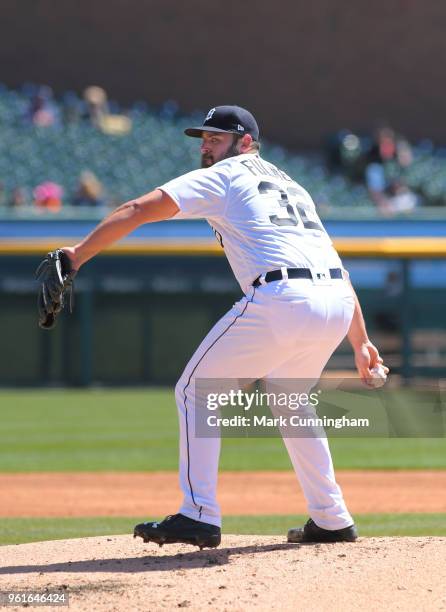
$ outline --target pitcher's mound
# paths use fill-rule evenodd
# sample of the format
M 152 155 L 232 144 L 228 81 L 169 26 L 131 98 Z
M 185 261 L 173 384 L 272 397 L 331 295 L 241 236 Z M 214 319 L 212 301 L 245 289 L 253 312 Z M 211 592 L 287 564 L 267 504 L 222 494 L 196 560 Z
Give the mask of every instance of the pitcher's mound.
M 121 611 L 125 609 L 147 611 L 183 608 L 195 610 L 325 610 L 332 612 L 338 610 L 446 610 L 445 574 L 446 560 L 446 538 L 426 537 L 363 538 L 354 543 L 303 545 L 287 544 L 282 536 L 224 536 L 220 548 L 200 551 L 194 547 L 183 545 L 166 545 L 162 548 L 125 535 L 33 543 L 0 547 L 0 591 L 58 591 L 69 594 L 70 610 Z

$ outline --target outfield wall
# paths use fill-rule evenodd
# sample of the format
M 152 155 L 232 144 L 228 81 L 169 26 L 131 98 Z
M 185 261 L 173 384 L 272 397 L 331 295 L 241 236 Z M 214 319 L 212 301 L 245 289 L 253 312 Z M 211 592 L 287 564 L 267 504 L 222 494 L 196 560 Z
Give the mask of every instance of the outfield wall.
M 92 383 L 115 384 L 171 384 L 176 380 L 199 342 L 215 321 L 241 297 L 241 292 L 221 251 L 213 242 L 198 246 L 172 245 L 166 237 L 161 244 L 145 247 L 140 243 L 126 243 L 89 262 L 76 280 L 76 306 L 72 316 L 64 312 L 54 332 L 43 331 L 37 327 L 36 288 L 33 273 L 45 249 L 37 244 L 19 252 L 3 243 L 0 250 L 0 337 L 2 343 L 0 377 L 0 385 L 87 385 Z M 392 372 L 408 379 L 414 376 L 446 376 L 446 327 L 444 321 L 446 306 L 445 273 L 446 239 L 406 239 L 362 240 L 345 238 L 336 243 L 360 297 L 371 337 L 378 345 Z M 350 348 L 344 343 L 330 362 L 329 367 L 339 369 L 354 369 Z

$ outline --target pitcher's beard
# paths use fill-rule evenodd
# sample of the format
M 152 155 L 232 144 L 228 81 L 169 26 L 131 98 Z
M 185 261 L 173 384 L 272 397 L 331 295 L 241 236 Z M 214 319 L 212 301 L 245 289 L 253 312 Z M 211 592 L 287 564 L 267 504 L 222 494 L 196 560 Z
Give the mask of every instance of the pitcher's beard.
M 225 154 L 224 154 L 218 159 L 214 159 L 213 155 L 207 154 L 203 154 L 201 157 L 201 168 L 207 168 L 224 159 L 232 157 L 240 154 L 237 148 L 237 139 L 230 145 Z
M 213 165 L 214 164 L 213 157 L 210 155 L 202 155 L 201 158 L 201 168 L 207 168 Z

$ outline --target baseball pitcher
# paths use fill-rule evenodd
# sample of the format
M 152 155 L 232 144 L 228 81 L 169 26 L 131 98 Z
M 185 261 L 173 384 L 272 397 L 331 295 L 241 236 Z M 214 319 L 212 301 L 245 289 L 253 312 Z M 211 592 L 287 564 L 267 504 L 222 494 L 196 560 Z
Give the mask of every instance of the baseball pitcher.
M 134 535 L 159 544 L 181 542 L 204 547 L 217 547 L 221 539 L 221 514 L 217 499 L 217 483 L 220 437 L 197 437 L 195 430 L 195 419 L 201 399 L 196 395 L 195 381 L 201 379 L 284 379 L 317 380 L 332 353 L 347 334 L 354 351 L 356 367 L 364 383 L 371 379 L 371 369 L 382 364 L 378 349 L 369 341 L 359 303 L 340 259 L 316 212 L 314 203 L 304 188 L 279 168 L 260 157 L 259 127 L 252 114 L 239 106 L 218 106 L 209 111 L 202 126 L 185 129 L 185 135 L 201 139 L 201 168 L 174 179 L 143 196 L 123 204 L 101 222 L 95 230 L 76 246 L 63 248 L 48 255 L 41 268 L 42 281 L 39 296 L 39 322 L 42 327 L 51 328 L 64 304 L 64 294 L 71 290 L 73 278 L 83 264 L 107 247 L 145 223 L 171 219 L 207 219 L 223 248 L 244 296 L 208 333 L 188 363 L 175 389 L 180 425 L 180 481 L 184 499 L 179 511 L 160 522 L 146 522 L 135 527 Z M 326 437 L 285 437 L 284 441 L 298 480 L 306 498 L 310 520 L 301 528 L 290 529 L 288 541 L 354 541 L 358 535 L 336 480 Z

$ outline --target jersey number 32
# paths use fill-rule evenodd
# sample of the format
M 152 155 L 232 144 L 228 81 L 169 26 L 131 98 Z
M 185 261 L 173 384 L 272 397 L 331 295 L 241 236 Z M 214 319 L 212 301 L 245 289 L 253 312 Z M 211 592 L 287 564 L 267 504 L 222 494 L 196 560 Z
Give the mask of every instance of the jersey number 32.
M 301 222 L 304 228 L 315 230 L 323 230 L 316 213 L 309 212 L 313 218 L 309 218 L 307 211 L 303 204 L 297 201 L 296 196 L 301 195 L 298 189 L 293 187 L 287 187 L 286 191 L 276 184 L 266 181 L 261 181 L 258 186 L 259 193 L 272 196 L 279 204 L 279 205 L 285 209 L 287 214 L 282 216 L 276 215 L 270 215 L 269 218 L 272 223 L 278 226 L 298 226 Z M 294 202 L 289 201 L 291 196 Z

